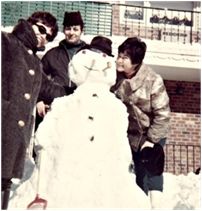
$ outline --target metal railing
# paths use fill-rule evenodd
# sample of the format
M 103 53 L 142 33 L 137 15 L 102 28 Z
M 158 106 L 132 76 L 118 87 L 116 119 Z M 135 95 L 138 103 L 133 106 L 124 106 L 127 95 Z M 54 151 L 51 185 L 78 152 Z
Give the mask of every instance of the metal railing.
M 110 3 L 87 1 L 57 1 L 27 1 L 23 2 L 17 1 L 1 1 L 1 22 L 2 26 L 15 25 L 18 19 L 23 17 L 26 18 L 34 12 L 38 10 L 49 11 L 57 17 L 60 30 L 62 30 L 62 23 L 65 10 L 66 11 L 80 10 L 85 23 L 85 34 L 92 35 L 101 34 L 107 36 L 117 35 L 124 36 L 139 36 L 142 38 L 154 40 L 160 40 L 166 42 L 194 43 L 200 43 L 201 37 L 201 14 L 200 12 L 184 10 L 177 10 L 161 8 L 156 8 L 140 6 Z
M 201 146 L 199 145 L 191 145 L 173 144 L 166 144 L 164 150 L 165 148 L 165 172 L 169 172 L 177 175 L 180 174 L 186 174 L 190 172 L 195 172 L 201 165 Z
M 116 14 L 119 14 L 120 21 L 115 23 L 114 21 L 112 24 L 113 28 L 112 32 L 118 35 L 128 36 L 132 36 L 136 35 L 146 39 L 157 40 L 161 40 L 167 42 L 176 42 L 187 43 L 200 42 L 201 38 L 200 32 L 201 28 L 201 13 L 199 12 L 184 10 L 177 10 L 160 8 L 156 8 L 140 6 L 128 5 L 118 4 L 113 6 L 113 12 L 117 11 Z M 115 20 L 115 18 L 112 19 Z

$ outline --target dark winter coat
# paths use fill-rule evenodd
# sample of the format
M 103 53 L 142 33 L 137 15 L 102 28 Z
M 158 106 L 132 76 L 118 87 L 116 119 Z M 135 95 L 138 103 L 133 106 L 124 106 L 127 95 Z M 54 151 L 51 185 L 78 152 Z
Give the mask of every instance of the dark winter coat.
M 51 77 L 52 80 L 57 83 L 65 87 L 65 88 L 70 87 L 75 87 L 76 85 L 72 82 L 70 80 L 68 70 L 68 65 L 73 56 L 78 50 L 86 45 L 84 41 L 82 41 L 78 44 L 69 44 L 65 41 L 67 40 L 63 40 L 58 44 L 60 45 L 50 50 L 46 53 L 42 59 L 43 67 L 44 72 Z
M 26 20 L 20 20 L 14 29 L 12 33 L 8 33 L 2 32 L 2 76 L 2 108 L 1 112 L 2 116 L 2 155 L 2 178 L 21 178 L 23 173 L 26 150 L 29 144 L 32 130 L 33 120 L 32 112 L 38 97 L 41 85 L 42 75 L 42 66 L 40 61 L 35 54 L 37 50 L 37 39 L 31 25 Z M 50 88 L 47 84 L 48 90 L 43 90 L 44 94 L 50 92 Z

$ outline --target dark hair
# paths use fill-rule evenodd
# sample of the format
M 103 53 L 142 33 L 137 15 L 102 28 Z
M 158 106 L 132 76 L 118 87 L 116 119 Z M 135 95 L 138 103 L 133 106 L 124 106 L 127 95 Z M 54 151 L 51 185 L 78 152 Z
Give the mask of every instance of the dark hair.
M 146 46 L 145 42 L 141 41 L 142 40 L 137 37 L 130 37 L 132 38 L 127 38 L 118 48 L 118 53 L 126 53 L 130 58 L 132 62 L 132 64 L 141 64 L 144 58 L 146 51 L 147 46 Z
M 37 11 L 39 12 L 35 12 L 26 20 L 29 22 L 33 25 L 38 22 L 40 22 L 46 26 L 49 27 L 51 27 L 52 31 L 52 35 L 50 41 L 52 41 L 56 36 L 58 32 L 58 26 L 56 18 L 51 14 L 52 13 L 41 11 Z

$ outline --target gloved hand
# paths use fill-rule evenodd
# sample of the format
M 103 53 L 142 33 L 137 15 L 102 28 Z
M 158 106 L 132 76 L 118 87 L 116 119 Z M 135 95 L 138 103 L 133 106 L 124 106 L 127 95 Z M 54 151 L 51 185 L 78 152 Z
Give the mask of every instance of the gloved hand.
M 68 95 L 72 94 L 77 87 L 72 87 L 64 86 L 66 94 L 67 95 Z
M 163 173 L 164 167 L 165 156 L 163 148 L 160 144 L 156 143 L 152 146 L 154 147 L 149 146 L 145 146 L 140 152 L 141 161 L 142 163 L 145 167 L 148 172 L 153 176 L 160 175 Z

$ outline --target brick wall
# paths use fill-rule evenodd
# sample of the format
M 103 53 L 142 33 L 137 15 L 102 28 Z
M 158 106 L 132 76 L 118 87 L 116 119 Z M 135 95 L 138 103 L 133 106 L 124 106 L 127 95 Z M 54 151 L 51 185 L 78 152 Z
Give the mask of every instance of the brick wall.
M 174 112 L 187 113 L 200 114 L 200 82 L 196 82 L 178 81 L 171 81 L 165 80 L 164 82 L 170 99 L 170 103 L 171 111 Z
M 200 140 L 200 114 L 182 113 L 171 112 L 171 117 L 170 128 L 165 149 L 166 158 L 165 169 L 166 172 L 171 172 L 175 174 L 179 174 L 181 173 L 185 174 L 189 172 L 193 172 L 200 167 L 201 163 Z
M 200 148 L 201 144 L 201 135 L 200 131 L 201 127 L 200 122 L 201 115 L 200 114 L 200 82 L 174 81 L 165 80 L 164 82 L 170 99 L 171 117 L 170 128 L 165 149 L 166 158 L 165 169 L 166 172 L 170 172 L 176 174 L 186 174 L 189 172 L 197 171 L 195 170 L 200 167 L 201 163 L 201 152 Z

